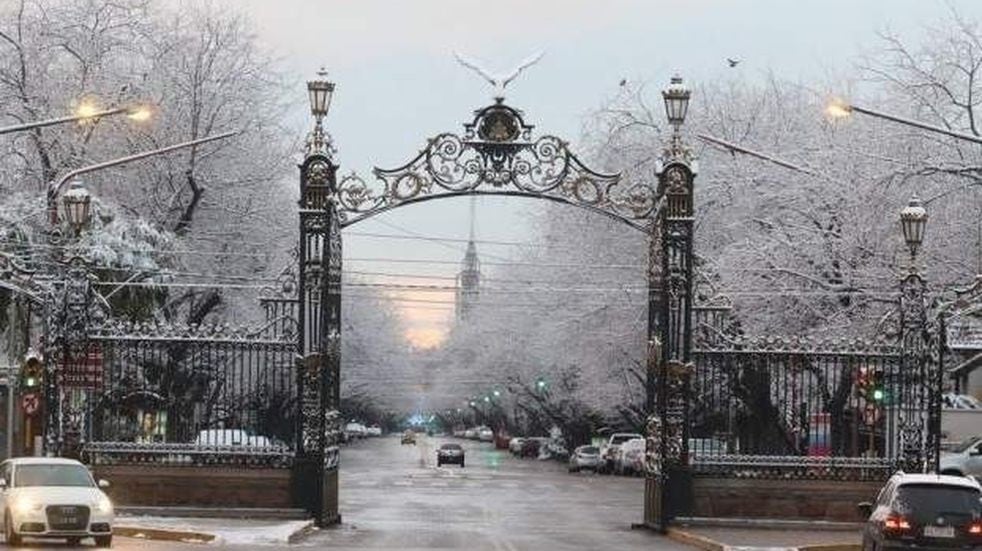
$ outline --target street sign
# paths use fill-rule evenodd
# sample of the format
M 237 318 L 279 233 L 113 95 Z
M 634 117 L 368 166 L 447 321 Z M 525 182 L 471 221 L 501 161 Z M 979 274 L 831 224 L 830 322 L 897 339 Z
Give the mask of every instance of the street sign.
M 59 386 L 66 388 L 98 389 L 102 387 L 104 370 L 103 365 L 103 355 L 100 347 L 92 345 L 84 355 L 68 356 L 62 359 L 57 373 Z
M 31 416 L 35 415 L 39 411 L 41 402 L 39 394 L 35 393 L 27 393 L 22 396 L 21 405 L 25 415 Z

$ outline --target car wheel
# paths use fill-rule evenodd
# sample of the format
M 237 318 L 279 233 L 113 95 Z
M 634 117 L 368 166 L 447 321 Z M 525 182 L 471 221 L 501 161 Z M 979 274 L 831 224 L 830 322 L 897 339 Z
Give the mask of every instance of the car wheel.
M 12 520 L 8 512 L 5 516 L 4 529 L 5 539 L 7 546 L 20 546 L 22 543 L 22 538 L 14 530 Z
M 107 535 L 105 536 L 97 536 L 94 538 L 97 547 L 106 548 L 112 548 L 112 535 Z
M 460 464 L 461 468 L 464 468 L 464 462 L 461 462 Z

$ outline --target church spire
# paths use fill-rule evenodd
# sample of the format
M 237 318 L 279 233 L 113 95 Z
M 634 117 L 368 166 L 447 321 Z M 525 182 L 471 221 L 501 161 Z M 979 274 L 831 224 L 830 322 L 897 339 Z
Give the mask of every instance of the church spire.
M 470 315 L 479 297 L 480 277 L 480 262 L 477 254 L 475 240 L 475 199 L 473 195 L 470 199 L 470 229 L 468 242 L 461 268 L 457 276 L 456 316 L 458 321 L 465 321 Z

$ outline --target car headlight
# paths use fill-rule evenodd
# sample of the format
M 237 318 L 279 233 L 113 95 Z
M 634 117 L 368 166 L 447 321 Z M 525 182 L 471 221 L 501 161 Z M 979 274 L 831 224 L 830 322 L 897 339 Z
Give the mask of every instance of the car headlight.
M 110 499 L 105 496 L 101 496 L 103 497 L 98 498 L 93 505 L 94 510 L 99 513 L 113 513 L 113 505 Z
M 33 499 L 25 497 L 17 499 L 13 502 L 12 507 L 15 512 L 19 514 L 26 514 L 34 511 L 38 511 L 42 509 L 43 505 L 39 502 Z

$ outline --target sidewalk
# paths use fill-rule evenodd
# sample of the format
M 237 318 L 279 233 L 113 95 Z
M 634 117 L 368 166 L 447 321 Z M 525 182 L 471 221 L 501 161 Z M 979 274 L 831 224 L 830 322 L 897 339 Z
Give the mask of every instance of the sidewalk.
M 313 524 L 311 520 L 255 520 L 224 518 L 200 518 L 118 515 L 113 532 L 125 537 L 191 543 L 239 544 L 246 545 L 268 545 L 292 543 L 299 536 L 312 528 Z
M 861 542 L 861 536 L 858 530 L 838 530 L 810 529 L 799 526 L 779 528 L 757 528 L 698 526 L 678 526 L 669 530 L 669 537 L 678 541 L 687 543 L 705 551 L 728 551 L 750 549 L 817 551 L 859 551 Z

